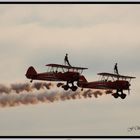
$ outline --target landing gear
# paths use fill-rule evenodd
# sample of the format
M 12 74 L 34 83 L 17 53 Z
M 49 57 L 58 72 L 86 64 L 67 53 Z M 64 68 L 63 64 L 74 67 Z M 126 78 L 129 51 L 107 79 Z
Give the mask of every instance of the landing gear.
M 31 78 L 30 82 L 32 83 L 33 81 Z
M 69 88 L 69 86 L 68 85 L 64 85 L 61 87 L 65 90 L 68 90 Z
M 78 87 L 73 85 L 75 84 L 73 82 L 67 82 L 67 84 L 62 86 L 62 87 L 64 90 L 68 90 L 69 88 L 73 91 L 76 91 Z M 72 86 L 69 86 L 69 83 L 71 83 Z
M 76 91 L 77 90 L 77 86 L 74 86 L 70 87 L 72 91 Z
M 111 95 L 115 98 L 118 98 L 119 96 L 119 94 L 118 93 L 114 93 Z
M 127 98 L 126 97 L 126 94 L 122 94 L 119 96 L 123 99 Z
M 125 99 L 126 98 L 126 94 L 123 93 L 123 90 L 117 90 L 116 93 L 114 93 L 111 95 L 115 98 L 121 97 L 121 99 Z M 119 94 L 120 91 L 121 94 Z

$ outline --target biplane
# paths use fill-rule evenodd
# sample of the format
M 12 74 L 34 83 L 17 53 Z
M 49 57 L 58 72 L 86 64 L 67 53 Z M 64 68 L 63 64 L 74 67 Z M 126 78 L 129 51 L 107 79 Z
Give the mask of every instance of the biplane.
M 58 83 L 58 88 L 61 85 L 64 90 L 72 89 L 70 90 L 75 91 L 76 91 L 78 87 L 75 84 L 74 86 L 74 82 L 78 82 L 80 76 L 83 71 L 84 70 L 88 68 L 78 67 L 76 67 L 64 65 L 54 64 L 47 64 L 46 66 L 48 67 L 47 72 L 41 73 L 37 73 L 33 66 L 29 67 L 26 73 L 26 76 L 29 80 L 30 78 L 32 83 L 33 80 L 38 80 L 53 81 L 62 82 L 66 82 L 66 84 L 62 84 L 62 85 Z
M 114 98 L 118 98 L 119 96 L 123 99 L 125 99 L 126 96 L 127 95 L 122 92 L 125 90 L 131 91 L 130 90 L 130 83 L 131 79 L 136 78 L 134 77 L 121 75 L 109 73 L 98 73 L 98 74 L 100 77 L 98 81 L 90 82 L 89 82 L 84 78 L 86 77 L 80 77 L 79 81 L 78 82 L 78 86 L 82 88 L 100 89 L 103 89 L 109 91 L 105 93 L 111 93 Z M 112 93 L 113 90 L 117 91 L 114 93 Z

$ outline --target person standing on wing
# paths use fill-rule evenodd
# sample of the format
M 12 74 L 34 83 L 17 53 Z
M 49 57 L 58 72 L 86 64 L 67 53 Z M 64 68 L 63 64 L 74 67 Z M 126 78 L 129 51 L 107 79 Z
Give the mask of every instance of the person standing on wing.
M 114 69 L 114 73 L 119 75 L 117 63 L 115 63 Z
M 66 64 L 70 66 L 71 66 L 68 59 L 68 55 L 67 53 L 64 59 L 65 66 Z

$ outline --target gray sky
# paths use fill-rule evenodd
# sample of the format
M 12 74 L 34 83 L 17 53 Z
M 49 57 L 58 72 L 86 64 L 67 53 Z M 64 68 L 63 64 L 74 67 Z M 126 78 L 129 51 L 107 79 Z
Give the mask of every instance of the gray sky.
M 0 135 L 139 135 L 140 131 L 136 131 L 128 132 L 127 129 L 134 126 L 140 126 L 139 115 L 139 104 L 140 106 L 139 97 L 140 88 L 139 87 L 140 78 L 139 80 L 140 59 L 139 55 L 140 49 L 140 25 L 140 5 L 124 5 L 119 4 L 115 5 L 91 4 L 87 5 L 56 5 L 6 5 L 2 4 L 0 7 L 0 59 L 1 66 L 0 81 L 1 84 L 5 83 L 8 84 L 17 82 L 25 82 L 29 81 L 25 77 L 26 70 L 31 65 L 35 67 L 37 71 L 42 72 L 46 70 L 45 64 L 52 63 L 56 63 L 63 64 L 63 61 L 65 53 L 69 54 L 70 63 L 75 66 L 82 66 L 90 68 L 84 73 L 89 81 L 97 79 L 96 73 L 101 72 L 113 72 L 113 67 L 115 62 L 118 62 L 119 70 L 121 74 L 134 76 L 138 77 L 132 82 L 132 95 L 127 96 L 126 100 L 117 99 L 117 100 L 108 95 L 105 95 L 98 98 L 75 100 L 60 102 L 62 101 L 51 104 L 46 104 L 30 105 L 26 106 L 22 105 L 17 107 L 5 108 L 0 108 Z

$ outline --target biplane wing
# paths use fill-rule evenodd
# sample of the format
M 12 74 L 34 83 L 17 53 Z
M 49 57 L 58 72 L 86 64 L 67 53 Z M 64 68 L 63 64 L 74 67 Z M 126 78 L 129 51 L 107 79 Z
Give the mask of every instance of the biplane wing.
M 84 70 L 89 68 L 80 67 L 76 67 L 63 65 L 57 64 L 47 64 L 46 66 L 54 67 L 61 68 L 71 69 Z
M 102 72 L 104 73 L 98 73 L 98 75 L 104 76 L 108 76 L 118 78 L 131 79 L 135 78 L 137 77 L 127 76 L 115 74 L 109 73 Z

